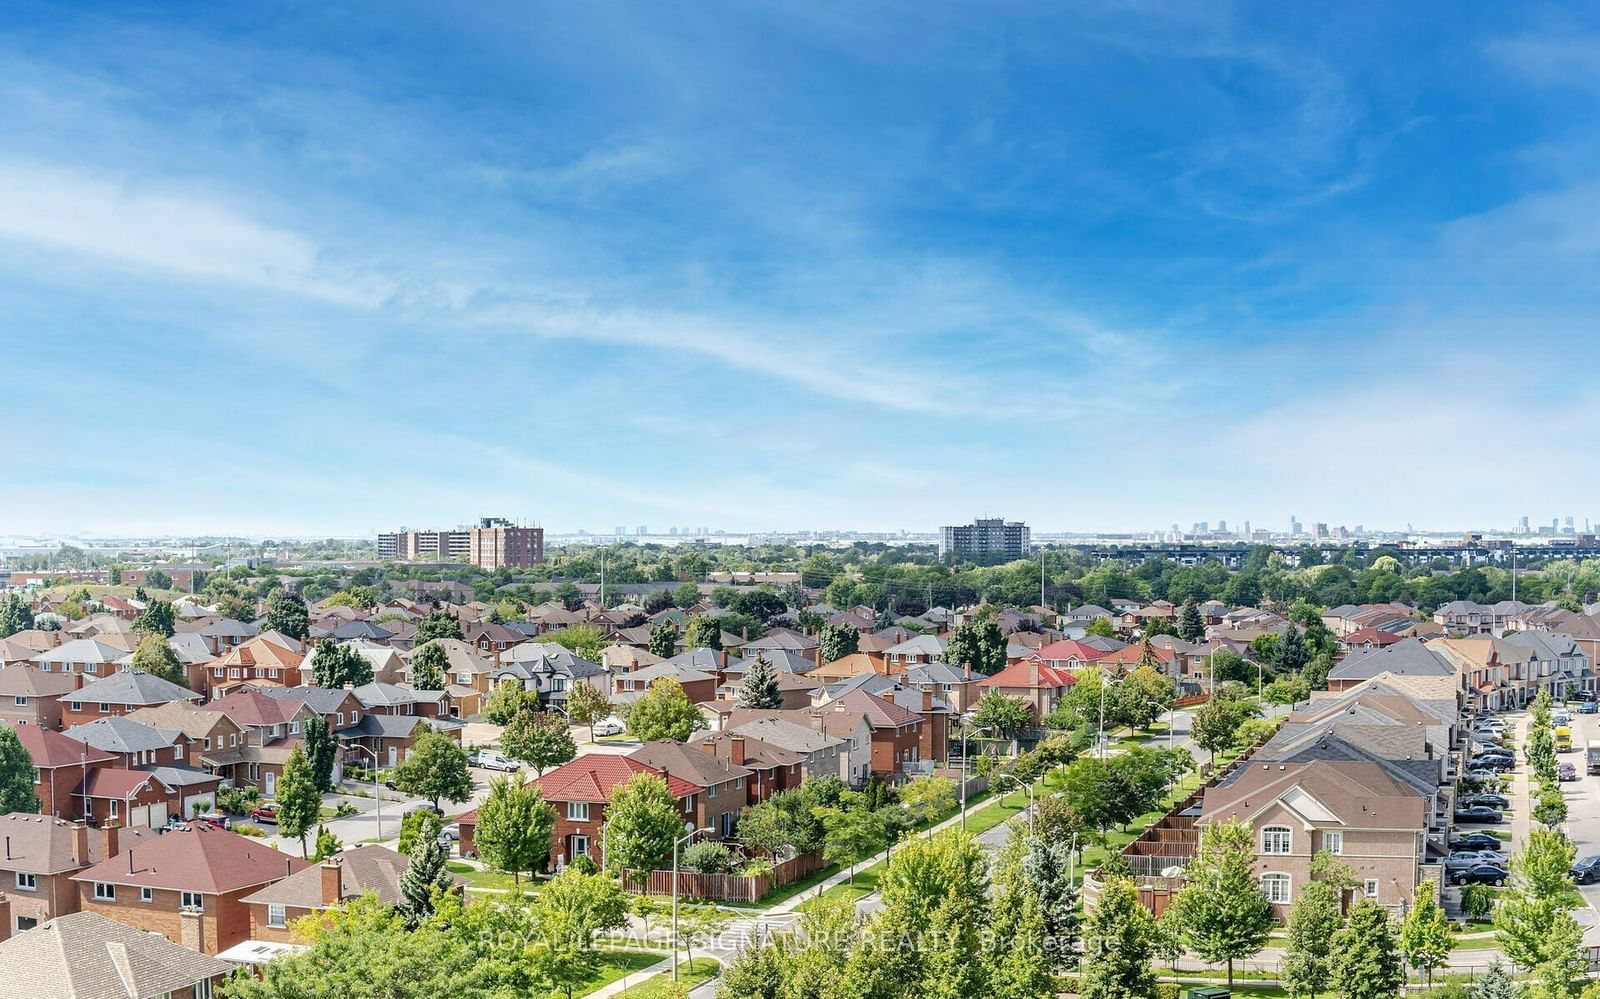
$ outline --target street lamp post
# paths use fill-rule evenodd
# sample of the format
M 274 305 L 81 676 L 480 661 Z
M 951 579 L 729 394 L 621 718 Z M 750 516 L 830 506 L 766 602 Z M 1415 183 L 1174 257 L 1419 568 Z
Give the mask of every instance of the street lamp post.
M 691 827 L 685 835 L 674 840 L 672 860 L 672 945 L 673 949 L 672 968 L 674 982 L 679 980 L 678 933 L 678 885 L 679 875 L 678 868 L 679 846 L 701 833 L 707 833 L 716 831 L 711 827 L 693 828 L 692 823 L 688 823 Z
M 1098 734 L 1098 757 L 1104 759 L 1106 744 L 1104 726 L 1105 702 L 1106 691 L 1108 687 L 1119 680 L 1114 680 L 1102 670 L 1100 677 L 1100 696 Z
M 988 727 L 962 725 L 962 739 L 963 751 L 960 811 L 961 827 L 964 831 L 966 827 L 967 804 L 968 766 L 970 756 L 969 747 L 968 727 L 979 732 L 984 731 Z
M 996 774 L 996 780 L 1012 780 L 1018 787 L 1026 792 L 1029 804 L 1028 809 L 1028 824 L 1030 837 L 1035 831 L 1034 807 L 1035 799 L 1035 792 L 1032 786 L 1024 783 L 1018 778 L 1011 774 Z
M 383 829 L 381 785 L 377 785 L 377 775 L 379 767 L 379 759 L 376 751 L 354 742 L 350 742 L 347 748 L 367 753 L 373 760 L 374 780 L 375 784 L 374 793 L 374 798 L 377 803 L 376 812 L 378 840 L 383 840 Z

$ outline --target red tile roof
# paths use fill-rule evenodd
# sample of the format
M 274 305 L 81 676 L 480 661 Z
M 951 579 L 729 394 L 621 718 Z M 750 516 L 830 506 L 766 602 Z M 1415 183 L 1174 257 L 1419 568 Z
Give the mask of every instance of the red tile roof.
M 1075 675 L 1068 671 L 1024 660 L 978 682 L 980 688 L 1020 688 L 1051 689 L 1072 686 L 1076 681 Z M 1037 682 L 1034 677 L 1034 670 L 1037 670 Z
M 202 823 L 197 823 L 166 833 L 74 875 L 73 880 L 220 894 L 275 882 L 310 865 L 307 861 L 272 849 L 261 842 Z
M 1107 651 L 1076 640 L 1068 639 L 1054 642 L 1040 648 L 1032 655 L 1045 662 L 1064 661 L 1075 658 L 1085 662 L 1095 661 L 1108 655 Z
M 117 759 L 116 755 L 93 748 L 84 743 L 61 734 L 32 724 L 15 726 L 14 730 L 37 767 L 44 769 L 87 763 L 113 761 Z
M 1369 643 L 1380 646 L 1392 645 L 1404 640 L 1399 636 L 1372 626 L 1366 626 L 1343 637 L 1341 641 L 1348 646 L 1354 646 Z
M 628 757 L 610 754 L 588 753 L 571 761 L 528 783 L 540 788 L 546 801 L 577 801 L 595 803 L 607 803 L 614 789 L 640 773 L 660 774 L 654 767 Z M 668 790 L 676 798 L 685 798 L 700 792 L 701 787 L 669 774 L 667 778 Z M 476 808 L 458 817 L 459 822 L 472 823 L 476 822 Z

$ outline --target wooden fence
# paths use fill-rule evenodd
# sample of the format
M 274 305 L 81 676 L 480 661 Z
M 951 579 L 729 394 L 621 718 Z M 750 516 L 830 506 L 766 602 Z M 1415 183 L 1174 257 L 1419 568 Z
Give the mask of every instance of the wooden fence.
M 826 867 L 826 862 L 818 854 L 803 854 L 777 865 L 769 875 L 751 876 L 728 874 L 704 874 L 681 871 L 677 873 L 677 896 L 683 899 L 754 903 L 774 889 L 809 876 Z M 674 872 L 658 870 L 651 872 L 641 885 L 633 872 L 624 871 L 622 884 L 629 890 L 641 894 L 667 896 L 673 894 Z
M 1206 693 L 1197 693 L 1199 694 L 1186 695 L 1175 699 L 1173 703 L 1173 708 L 1178 709 L 1206 703 L 1210 699 L 1210 695 Z

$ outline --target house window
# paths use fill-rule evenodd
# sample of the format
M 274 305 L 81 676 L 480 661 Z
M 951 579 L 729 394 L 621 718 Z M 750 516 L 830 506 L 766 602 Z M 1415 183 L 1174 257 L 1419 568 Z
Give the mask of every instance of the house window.
M 212 737 L 206 736 L 204 739 L 204 749 L 208 751 L 212 749 Z
M 272 927 L 281 928 L 286 927 L 286 910 L 284 905 L 280 904 L 269 904 L 267 907 L 267 926 Z
M 219 679 L 223 678 L 225 674 L 225 670 L 221 667 L 213 669 L 213 674 L 215 678 Z
M 108 901 L 115 901 L 116 897 L 116 886 L 110 883 L 96 882 L 94 886 L 93 896 L 95 900 Z
M 1364 894 L 1369 898 L 1376 900 L 1379 894 L 1379 883 L 1377 879 L 1367 879 L 1364 883 Z
M 1342 854 L 1342 831 L 1325 831 L 1322 836 L 1323 849 L 1334 855 L 1338 855 Z
M 1291 847 L 1291 833 L 1288 828 L 1280 827 L 1268 827 L 1262 830 L 1262 838 L 1261 853 L 1266 854 L 1289 854 Z
M 99 707 L 99 711 L 102 713 L 109 713 L 111 709 L 111 705 L 107 702 L 100 702 Z
M 344 724 L 344 714 L 342 711 L 336 713 L 336 726 L 342 727 Z
M 184 909 L 193 909 L 198 910 L 203 909 L 203 895 L 197 892 L 183 891 L 180 897 L 180 906 Z
M 467 686 L 471 686 L 471 674 L 467 672 L 461 672 L 456 675 L 456 681 L 458 685 Z
M 1290 877 L 1285 874 L 1273 874 L 1264 874 L 1261 879 L 1262 889 L 1269 902 L 1280 904 L 1288 904 L 1290 900 Z
M 108 812 L 110 818 L 118 818 L 120 813 L 120 801 L 117 799 L 110 799 L 108 803 Z
M 143 903 L 149 903 L 153 902 L 153 889 L 149 887 L 140 887 L 140 901 Z
M 68 703 L 71 711 L 82 711 L 82 703 L 77 701 L 73 701 Z
M 174 760 L 182 760 L 184 757 L 184 747 L 182 743 L 175 743 L 173 747 L 174 751 Z
M 213 990 L 211 981 L 208 978 L 195 983 L 192 989 L 192 999 L 213 999 Z
M 22 707 L 26 706 L 28 702 L 28 698 L 25 696 L 14 696 L 14 702 L 15 706 Z
M 716 797 L 717 791 L 715 784 L 708 786 L 707 791 L 707 798 L 711 799 Z
M 290 723 L 290 735 L 300 735 L 300 724 L 297 720 Z
M 572 801 L 568 803 L 567 813 L 569 821 L 581 821 L 585 822 L 589 820 L 589 803 L 585 802 Z
M 15 882 L 17 890 L 28 891 L 34 891 L 37 889 L 36 874 L 18 871 L 15 875 Z

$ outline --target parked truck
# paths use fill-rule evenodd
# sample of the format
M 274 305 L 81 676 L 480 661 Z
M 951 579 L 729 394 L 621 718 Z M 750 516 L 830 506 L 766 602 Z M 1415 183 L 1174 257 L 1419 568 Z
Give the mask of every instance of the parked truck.
M 1592 775 L 1595 774 L 1600 774 L 1600 741 L 1591 741 L 1587 744 L 1586 751 L 1586 756 L 1587 772 Z

